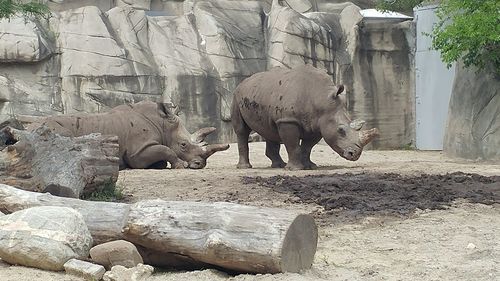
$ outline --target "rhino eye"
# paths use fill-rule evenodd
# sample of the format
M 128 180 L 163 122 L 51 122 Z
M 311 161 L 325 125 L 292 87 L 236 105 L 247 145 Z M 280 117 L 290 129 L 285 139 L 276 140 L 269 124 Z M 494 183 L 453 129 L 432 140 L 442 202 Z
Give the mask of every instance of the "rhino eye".
M 185 142 L 181 142 L 180 145 L 181 148 L 186 148 L 187 147 L 187 143 Z
M 337 130 L 339 135 L 343 137 L 347 136 L 346 135 L 346 131 L 344 127 L 339 127 Z

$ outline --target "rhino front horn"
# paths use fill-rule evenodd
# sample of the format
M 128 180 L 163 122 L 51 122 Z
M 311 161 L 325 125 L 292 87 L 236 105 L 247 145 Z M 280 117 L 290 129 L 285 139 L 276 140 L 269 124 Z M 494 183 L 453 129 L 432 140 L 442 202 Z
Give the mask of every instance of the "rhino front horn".
M 204 156 L 205 156 L 206 159 L 216 152 L 221 151 L 223 151 L 229 149 L 229 144 L 212 144 L 204 147 L 205 151 L 206 151 Z
M 207 136 L 215 131 L 217 129 L 214 127 L 206 127 L 200 129 L 194 133 L 192 135 L 192 141 L 196 143 L 202 143 Z
M 362 147 L 366 145 L 376 137 L 379 136 L 379 132 L 378 129 L 374 128 L 372 128 L 374 129 L 366 130 L 359 132 L 360 142 L 362 146 Z

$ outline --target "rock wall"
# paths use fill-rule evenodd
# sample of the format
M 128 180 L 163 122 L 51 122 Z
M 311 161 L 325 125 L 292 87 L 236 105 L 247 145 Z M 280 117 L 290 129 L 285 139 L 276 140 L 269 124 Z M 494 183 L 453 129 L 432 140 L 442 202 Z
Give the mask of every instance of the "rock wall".
M 413 140 L 414 136 L 411 108 L 413 96 L 412 57 L 411 24 L 405 23 L 370 23 L 363 20 L 356 5 L 349 4 L 335 4 L 335 8 L 323 13 L 318 5 L 326 1 L 291 0 L 257 1 L 128 1 L 75 1 L 47 1 L 55 14 L 49 22 L 35 22 L 18 19 L 0 22 L 0 122 L 13 115 L 20 117 L 79 112 L 98 112 L 128 102 L 135 102 L 147 99 L 177 105 L 189 131 L 208 125 L 220 128 L 212 140 L 231 141 L 235 139 L 230 123 L 230 107 L 234 88 L 245 78 L 275 66 L 291 67 L 306 63 L 327 70 L 336 82 L 345 84 L 353 117 L 366 119 L 369 126 L 378 126 L 383 136 L 371 146 L 375 148 L 399 148 Z
M 447 125 L 444 142 L 444 153 L 449 156 L 472 159 L 495 160 L 500 160 L 500 76 L 490 71 L 478 71 L 473 68 L 465 69 L 462 63 L 459 63 L 456 68 L 455 77 L 449 108 Z

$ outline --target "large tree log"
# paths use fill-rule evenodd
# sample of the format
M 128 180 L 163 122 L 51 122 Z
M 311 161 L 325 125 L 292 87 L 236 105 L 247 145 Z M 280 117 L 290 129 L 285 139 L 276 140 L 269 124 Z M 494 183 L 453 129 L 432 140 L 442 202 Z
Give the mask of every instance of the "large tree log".
M 56 206 L 73 208 L 81 213 L 92 235 L 95 244 L 99 244 L 110 241 L 124 239 L 122 231 L 125 227 L 128 216 L 130 205 L 122 203 L 106 202 L 86 201 L 77 199 L 54 196 L 48 193 L 42 193 L 25 191 L 8 185 L 0 184 L 0 212 L 10 213 L 32 207 L 41 206 Z
M 0 139 L 9 146 L 0 151 L 0 183 L 6 184 L 28 190 L 35 191 L 49 192 L 55 195 L 77 198 L 84 193 L 89 193 L 102 188 L 107 184 L 114 184 L 118 177 L 119 164 L 118 151 L 118 138 L 114 136 L 103 136 L 96 134 L 75 138 L 64 137 L 51 132 L 47 127 L 41 127 L 31 132 L 17 130 L 10 127 L 6 127 L 0 131 Z
M 253 207 L 230 203 L 211 203 L 152 200 L 138 202 L 132 205 L 101 202 L 89 202 L 24 191 L 4 185 L 0 185 L 0 210 L 8 213 L 33 206 L 47 205 L 54 206 L 69 206 L 81 212 L 95 240 L 100 242 L 115 239 L 125 239 L 139 246 L 147 262 L 153 265 L 185 267 L 209 264 L 235 271 L 259 273 L 294 272 L 309 268 L 312 264 L 317 244 L 317 228 L 311 216 L 280 209 Z

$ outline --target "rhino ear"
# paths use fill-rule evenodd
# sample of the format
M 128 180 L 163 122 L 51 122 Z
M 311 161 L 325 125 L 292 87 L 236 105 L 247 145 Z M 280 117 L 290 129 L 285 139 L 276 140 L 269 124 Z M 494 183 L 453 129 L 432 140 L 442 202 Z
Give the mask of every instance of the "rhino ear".
M 164 117 L 169 118 L 171 118 L 174 114 L 164 105 L 166 104 L 161 103 L 157 103 L 157 108 L 161 115 L 165 114 L 164 115 Z
M 335 86 L 332 93 L 329 94 L 329 96 L 332 100 L 333 99 L 337 98 L 340 94 L 344 92 L 344 85 L 340 84 L 342 85 Z

